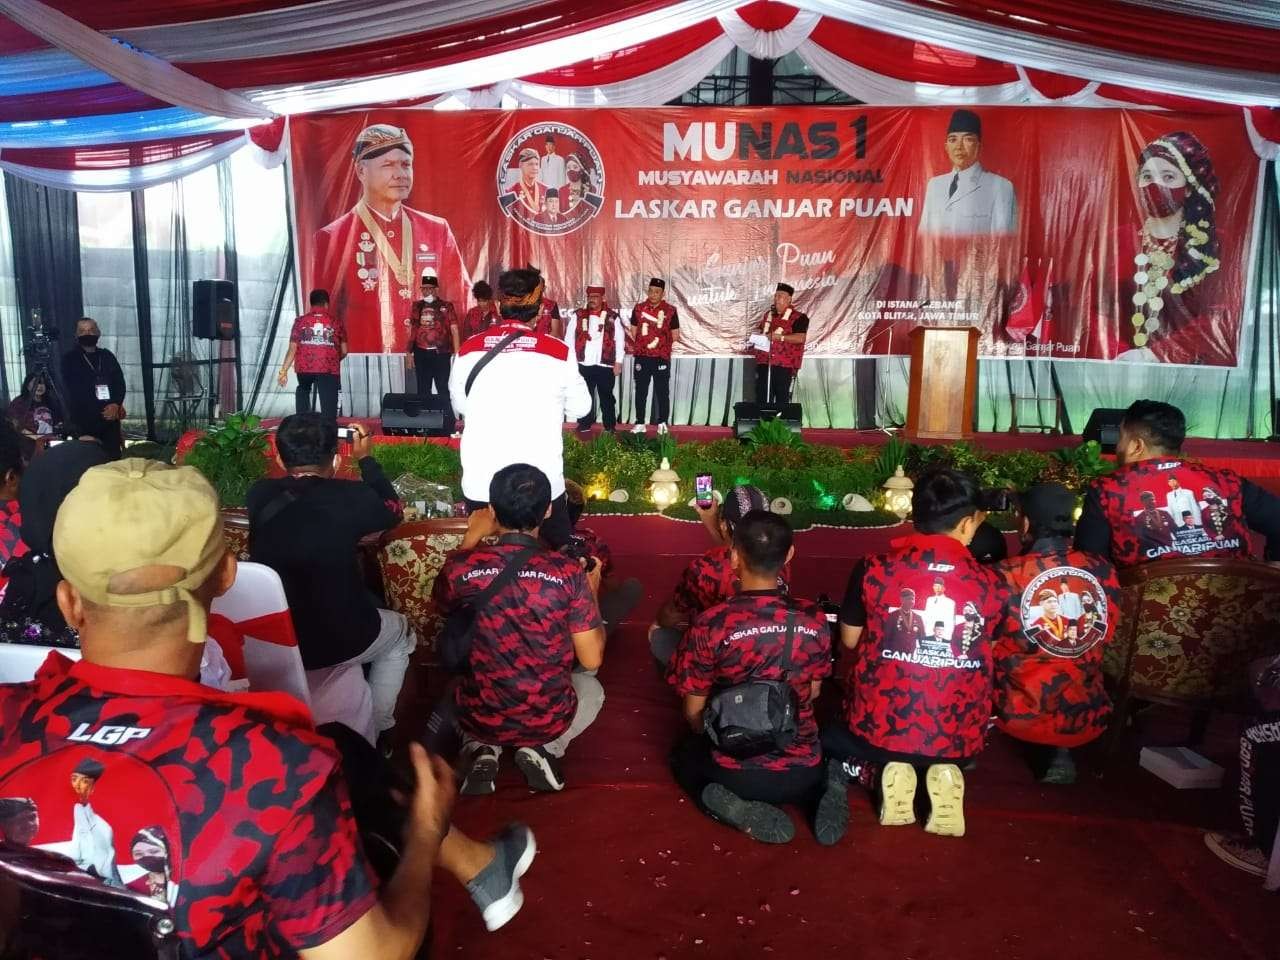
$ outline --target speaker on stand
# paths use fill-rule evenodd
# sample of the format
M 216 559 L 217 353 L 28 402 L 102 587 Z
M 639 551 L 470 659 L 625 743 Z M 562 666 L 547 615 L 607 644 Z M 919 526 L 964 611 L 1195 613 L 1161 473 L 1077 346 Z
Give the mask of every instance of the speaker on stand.
M 210 346 L 210 358 L 207 362 L 210 369 L 210 378 L 208 398 L 209 418 L 211 422 L 217 417 L 221 395 L 219 374 L 223 362 L 232 362 L 238 370 L 238 357 L 223 357 L 220 342 L 236 341 L 238 334 L 238 303 L 236 285 L 231 281 L 223 279 L 200 279 L 192 282 L 192 337 L 217 342 L 219 347 Z

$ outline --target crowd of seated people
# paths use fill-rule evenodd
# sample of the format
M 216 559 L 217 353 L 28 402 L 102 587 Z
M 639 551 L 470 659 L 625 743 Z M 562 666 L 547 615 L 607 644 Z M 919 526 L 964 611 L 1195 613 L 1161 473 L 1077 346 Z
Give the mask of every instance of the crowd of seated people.
M 414 743 L 399 771 L 364 739 L 321 728 L 287 695 L 227 692 L 207 677 L 209 606 L 236 578 L 214 491 L 195 471 L 131 459 L 110 464 L 97 444 L 69 442 L 0 472 L 11 499 L 16 490 L 26 554 L 12 557 L 0 622 L 48 628 L 48 643 L 79 646 L 80 662 L 53 653 L 32 682 L 0 686 L 0 833 L 6 841 L 46 845 L 102 879 L 167 901 L 188 950 L 242 957 L 291 951 L 303 957 L 414 956 L 427 929 L 430 874 L 437 865 L 463 883 L 491 931 L 508 922 L 522 906 L 521 880 L 537 851 L 531 831 L 516 823 L 482 843 L 449 826 L 454 793 L 492 795 L 506 753 L 534 792 L 563 791 L 565 753 L 606 707 L 601 678 L 607 633 L 635 604 L 636 586 L 609 584 L 612 556 L 600 537 L 580 526 L 581 492 L 565 484 L 572 537 L 554 549 L 540 533 L 554 511 L 551 479 L 537 467 L 517 462 L 496 471 L 459 547 L 446 558 L 432 590 L 461 658 L 442 700 L 459 740 L 456 758 L 441 759 Z M 1181 459 L 1182 415 L 1169 405 L 1140 400 L 1122 422 L 1117 471 L 1092 485 L 1077 525 L 1075 493 L 1044 483 L 1016 495 L 1021 552 L 984 542 L 990 499 L 966 473 L 937 468 L 916 479 L 911 529 L 852 568 L 835 629 L 791 573 L 796 547 L 787 519 L 770 513 L 764 491 L 740 485 L 702 517 L 714 544 L 687 568 L 648 637 L 688 728 L 670 750 L 671 776 L 701 814 L 764 843 L 790 843 L 796 833 L 789 807 L 799 808 L 820 845 L 839 845 L 851 821 L 850 785 L 870 791 L 882 826 L 912 825 L 921 811 L 930 834 L 964 836 L 966 774 L 997 728 L 1023 746 L 1032 775 L 1045 784 L 1073 783 L 1077 749 L 1101 736 L 1111 712 L 1101 664 L 1120 617 L 1117 568 L 1179 556 L 1247 556 L 1250 528 L 1280 546 L 1277 499 L 1231 473 Z M 260 483 L 250 495 L 251 555 L 280 572 L 307 667 L 366 666 L 380 733 L 390 730 L 414 635 L 404 618 L 379 606 L 357 572 L 359 542 L 398 523 L 400 505 L 358 430 L 353 444 L 360 480 L 335 477 L 336 428 L 304 413 L 282 423 L 277 443 L 286 478 Z M 1212 834 L 1208 845 L 1228 863 L 1259 872 L 1280 816 L 1279 693 L 1265 698 L 1241 745 L 1243 838 Z M 1280 668 L 1264 665 L 1259 689 L 1280 691 Z M 43 835 L 40 824 L 67 822 L 67 837 Z M 114 838 L 131 837 L 132 862 L 124 862 Z M 371 856 L 377 842 L 393 849 L 390 859 Z

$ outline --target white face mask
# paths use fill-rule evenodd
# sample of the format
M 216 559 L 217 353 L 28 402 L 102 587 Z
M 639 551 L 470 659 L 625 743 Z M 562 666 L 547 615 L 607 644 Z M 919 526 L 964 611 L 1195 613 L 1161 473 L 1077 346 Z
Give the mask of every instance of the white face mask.
M 424 298 L 425 302 L 429 303 L 433 303 L 436 299 L 434 294 L 427 294 Z

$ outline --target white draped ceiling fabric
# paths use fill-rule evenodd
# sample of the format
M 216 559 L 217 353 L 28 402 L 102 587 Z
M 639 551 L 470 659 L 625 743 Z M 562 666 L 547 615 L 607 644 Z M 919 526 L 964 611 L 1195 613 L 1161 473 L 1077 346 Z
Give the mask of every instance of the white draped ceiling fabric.
M 1048 104 L 1239 112 L 1260 158 L 1276 159 L 1280 145 L 1280 5 L 1227 0 L 870 0 L 652 0 L 624 5 L 608 0 L 369 0 L 357 8 L 345 0 L 135 0 L 127 5 L 75 0 L 0 0 L 0 167 L 43 184 L 84 191 L 128 190 L 182 177 L 253 143 L 267 165 L 281 161 L 289 114 L 377 106 L 492 108 L 511 102 L 528 106 L 651 106 L 670 101 L 694 86 L 736 48 L 761 59 L 794 55 L 835 88 L 868 104 Z

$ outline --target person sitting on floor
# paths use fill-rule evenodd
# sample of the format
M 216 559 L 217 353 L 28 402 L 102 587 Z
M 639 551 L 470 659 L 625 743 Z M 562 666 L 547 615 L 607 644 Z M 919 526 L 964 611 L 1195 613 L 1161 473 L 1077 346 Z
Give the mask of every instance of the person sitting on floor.
M 914 533 L 893 541 L 889 552 L 855 564 L 839 615 L 842 646 L 853 652 L 845 698 L 845 722 L 823 727 L 823 749 L 846 762 L 845 771 L 871 787 L 878 771 L 881 797 L 880 823 L 887 826 L 915 823 L 916 766 L 926 766 L 925 782 L 931 805 L 926 830 L 939 835 L 962 836 L 964 782 L 959 765 L 981 752 L 992 700 L 991 640 L 1003 597 L 996 577 L 970 555 L 967 546 L 984 517 L 974 480 L 959 471 L 941 468 L 918 479 L 912 498 Z M 904 634 L 917 638 L 910 647 L 893 644 L 888 626 L 901 618 L 904 592 L 927 597 L 941 579 L 943 595 L 956 605 L 951 624 L 943 623 L 943 640 L 934 639 L 933 624 Z M 906 609 L 907 618 L 921 618 L 917 609 Z
M 308 960 L 372 956 L 408 959 L 416 955 L 430 919 L 431 878 L 436 863 L 467 885 L 491 928 L 513 915 L 522 899 L 518 880 L 535 856 L 533 836 L 524 826 L 510 829 L 493 845 L 477 842 L 448 825 L 453 794 L 451 770 L 415 745 L 410 754 L 414 776 L 398 866 L 389 881 L 379 887 L 362 849 L 337 753 L 330 742 L 314 732 L 307 709 L 286 694 L 226 694 L 196 683 L 211 601 L 234 583 L 237 563 L 226 547 L 217 495 L 197 471 L 135 459 L 92 468 L 61 505 L 53 536 L 64 579 L 56 591 L 65 620 L 79 632 L 83 657 L 77 663 L 53 651 L 31 682 L 0 685 L 0 795 L 32 801 L 22 835 L 5 838 L 38 845 L 65 844 L 86 828 L 126 840 L 142 828 L 164 824 L 167 864 L 107 856 L 124 881 L 159 865 L 165 876 L 164 891 L 182 956 L 246 957 L 296 955 Z M 64 812 L 76 804 L 75 830 Z
M 575 559 L 546 547 L 539 539 L 539 525 L 551 514 L 551 484 L 542 470 L 527 464 L 513 464 L 496 471 L 488 489 L 489 505 L 472 513 L 461 547 L 447 557 L 435 581 L 434 600 L 445 616 L 485 593 L 503 571 L 515 567 L 515 577 L 475 609 L 468 671 L 458 680 L 454 693 L 458 724 L 462 733 L 462 794 L 492 794 L 503 748 L 514 749 L 516 764 L 533 790 L 560 791 L 565 783 L 560 764 L 568 745 L 595 720 L 604 702 L 604 690 L 595 675 L 603 660 L 605 637 L 597 602 L 602 567 L 585 568 Z M 497 535 L 497 544 L 481 545 L 484 538 Z
M 592 558 L 601 565 L 601 585 L 599 593 L 599 608 L 607 633 L 610 637 L 623 620 L 635 607 L 643 596 L 643 586 L 638 578 L 628 578 L 620 583 L 614 582 L 612 554 L 608 545 L 595 531 L 579 522 L 585 507 L 585 497 L 581 486 L 573 480 L 565 479 L 567 504 L 572 531 L 569 542 L 562 551 L 586 564 Z
M 396 704 L 417 638 L 404 615 L 380 607 L 361 579 L 357 551 L 363 537 L 393 528 L 401 519 L 400 499 L 371 454 L 371 439 L 362 426 L 353 425 L 352 458 L 359 465 L 361 481 L 337 479 L 337 426 L 322 414 L 308 412 L 285 417 L 276 433 L 277 461 L 287 472 L 286 478 L 260 480 L 247 492 L 250 560 L 272 567 L 282 580 L 305 668 L 310 671 L 350 664 L 368 665 L 368 682 L 373 696 L 373 731 L 357 731 L 375 738 L 394 727 Z
M 1090 485 L 1076 530 L 1076 549 L 1108 557 L 1121 569 L 1169 557 L 1249 557 L 1249 528 L 1266 538 L 1265 559 L 1280 560 L 1280 499 L 1227 468 L 1216 468 L 1182 458 L 1180 452 L 1186 433 L 1185 416 L 1176 406 L 1154 400 L 1138 400 L 1129 407 L 1121 421 L 1116 450 L 1118 469 Z
M 778 588 L 778 574 L 794 555 L 793 535 L 785 519 L 760 510 L 748 512 L 734 528 L 731 560 L 741 586 L 735 595 L 698 615 L 676 657 L 673 671 L 692 733 L 677 745 L 670 760 L 675 779 L 705 813 L 765 843 L 787 843 L 794 837 L 794 825 L 778 804 L 800 803 L 812 814 L 816 839 L 826 846 L 841 840 L 849 824 L 846 782 L 837 762 L 830 775 L 824 767 L 813 708 L 823 681 L 831 672 L 829 630 L 825 616 L 814 603 L 790 598 Z M 795 693 L 795 735 L 788 746 L 745 758 L 735 757 L 714 746 L 704 731 L 709 698 L 737 684 L 785 679 Z
M 714 525 L 707 519 L 713 511 L 702 511 L 708 530 L 714 530 L 713 539 L 719 538 L 716 545 L 691 562 L 684 571 L 671 596 L 658 611 L 655 624 L 650 628 L 649 637 L 651 651 L 662 669 L 671 677 L 670 670 L 687 625 L 701 613 L 735 595 L 738 589 L 738 577 L 731 560 L 733 531 L 737 523 L 751 511 L 768 509 L 768 497 L 755 486 L 739 485 L 732 489 L 722 505 L 714 509 Z M 789 570 L 785 564 L 779 574 L 779 584 L 785 591 Z
M 1032 769 L 1040 782 L 1066 785 L 1075 781 L 1075 766 L 1070 750 L 1096 739 L 1105 731 L 1112 704 L 1104 687 L 1103 656 L 1115 633 L 1120 607 L 1120 590 L 1114 567 L 1107 559 L 1071 548 L 1075 496 L 1063 485 L 1049 483 L 1032 486 L 1020 497 L 1023 541 L 1028 546 L 1021 555 L 993 567 L 1004 584 L 1004 610 L 994 649 L 995 711 L 998 727 L 1027 746 Z M 1037 627 L 1042 594 L 1046 603 L 1058 607 L 1067 624 L 1064 637 Z M 1063 603 L 1064 596 L 1073 598 L 1073 604 Z M 1089 597 L 1087 609 L 1081 598 Z

